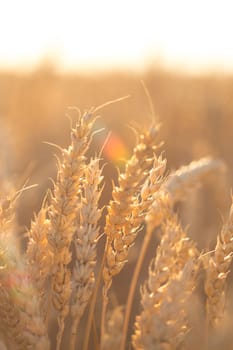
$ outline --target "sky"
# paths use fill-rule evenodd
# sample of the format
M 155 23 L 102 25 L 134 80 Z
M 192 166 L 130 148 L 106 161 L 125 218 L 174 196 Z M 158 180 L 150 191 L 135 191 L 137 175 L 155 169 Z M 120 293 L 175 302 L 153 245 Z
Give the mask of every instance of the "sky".
M 110 69 L 114 67 L 123 67 L 131 69 L 141 69 L 156 62 L 160 62 L 167 66 L 188 70 L 202 70 L 216 68 L 222 70 L 233 70 L 233 42 L 232 38 L 233 30 L 233 0 L 227 0 L 141 0 L 43 0 L 0 0 L 0 69 L 31 69 L 45 59 L 52 60 L 63 70 Z

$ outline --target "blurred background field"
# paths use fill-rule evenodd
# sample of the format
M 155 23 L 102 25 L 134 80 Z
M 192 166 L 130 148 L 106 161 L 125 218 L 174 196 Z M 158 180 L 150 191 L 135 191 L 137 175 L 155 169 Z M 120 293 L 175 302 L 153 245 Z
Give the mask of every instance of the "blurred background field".
M 151 0 L 133 2 L 120 0 L 116 3 L 105 0 L 80 2 L 72 0 L 32 2 L 28 0 L 9 0 L 1 7 L 0 16 L 0 155 L 3 162 L 1 176 L 16 178 L 19 183 L 30 177 L 30 183 L 39 183 L 38 188 L 24 194 L 24 205 L 20 207 L 19 219 L 22 225 L 29 224 L 32 212 L 38 208 L 46 189 L 51 182 L 48 178 L 54 176 L 56 170 L 54 154 L 58 151 L 43 141 L 66 146 L 69 139 L 69 120 L 64 116 L 68 113 L 75 119 L 75 112 L 67 109 L 74 105 L 82 111 L 129 94 L 128 99 L 107 107 L 101 111 L 102 120 L 97 127 L 106 129 L 96 136 L 92 148 L 98 153 L 110 131 L 111 137 L 104 150 L 104 155 L 110 164 L 106 169 L 109 173 L 109 183 L 106 187 L 106 196 L 110 196 L 111 179 L 117 176 L 114 167 L 123 165 L 122 159 L 129 157 L 134 141 L 134 134 L 128 125 L 138 123 L 141 127 L 148 125 L 150 118 L 150 107 L 141 83 L 142 79 L 150 94 L 155 112 L 162 124 L 160 139 L 164 141 L 164 150 L 169 163 L 169 170 L 203 156 L 210 155 L 225 160 L 228 170 L 226 176 L 228 195 L 226 200 L 223 185 L 205 187 L 210 192 L 208 205 L 199 199 L 199 211 L 196 215 L 206 231 L 210 231 L 213 224 L 221 224 L 221 216 L 230 200 L 230 189 L 232 185 L 233 159 L 231 155 L 233 122 L 233 50 L 231 35 L 233 28 L 231 16 L 233 4 L 226 0 L 219 2 L 195 0 L 191 1 L 179 0 L 175 2 Z M 193 225 L 193 230 L 198 231 L 200 226 Z M 201 215 L 203 211 L 211 210 L 207 215 Z M 208 209 L 216 205 L 215 211 Z M 214 196 L 218 199 L 219 203 L 215 203 Z

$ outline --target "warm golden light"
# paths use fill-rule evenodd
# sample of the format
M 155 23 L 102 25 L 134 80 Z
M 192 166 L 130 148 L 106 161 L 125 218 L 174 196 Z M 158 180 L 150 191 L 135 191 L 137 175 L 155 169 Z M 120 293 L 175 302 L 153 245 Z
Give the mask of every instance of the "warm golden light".
M 233 28 L 231 16 L 233 9 L 233 3 L 227 0 L 219 1 L 202 0 L 190 1 L 168 1 L 148 0 L 142 1 L 120 0 L 116 2 L 104 0 L 96 1 L 92 0 L 80 1 L 69 0 L 51 1 L 8 0 L 1 5 L 0 20 L 0 35 L 1 39 L 0 56 L 0 66 L 14 68 L 27 68 L 39 63 L 44 57 L 50 57 L 63 69 L 70 70 L 78 68 L 85 69 L 106 68 L 118 66 L 141 68 L 154 61 L 160 61 L 165 64 L 187 69 L 213 68 L 233 69 L 233 46 L 230 39 Z

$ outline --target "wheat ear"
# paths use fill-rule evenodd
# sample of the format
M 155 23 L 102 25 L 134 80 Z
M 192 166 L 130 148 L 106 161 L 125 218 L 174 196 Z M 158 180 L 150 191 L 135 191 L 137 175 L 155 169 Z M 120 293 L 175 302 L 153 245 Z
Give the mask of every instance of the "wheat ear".
M 177 170 L 169 175 L 161 190 L 166 192 L 170 194 L 171 199 L 174 203 L 178 201 L 183 199 L 188 191 L 189 190 L 196 186 L 207 177 L 212 173 L 217 171 L 224 172 L 226 169 L 225 164 L 220 160 L 213 159 L 206 157 L 200 159 L 196 161 L 193 161 L 189 164 L 181 167 Z
M 26 254 L 29 272 L 32 283 L 37 290 L 40 296 L 41 300 L 41 306 L 44 310 L 44 315 L 46 306 L 45 301 L 45 295 L 46 285 L 50 276 L 51 272 L 51 267 L 53 264 L 53 256 L 48 243 L 47 236 L 50 229 L 50 222 L 47 218 L 47 207 L 43 206 L 37 215 L 35 215 L 34 219 L 31 223 L 30 229 L 27 234 L 29 239 Z
M 193 289 L 194 285 L 195 268 L 194 261 L 197 256 L 197 251 L 194 244 L 186 235 L 179 224 L 176 217 L 174 215 L 163 224 L 163 234 L 161 242 L 157 249 L 156 256 L 152 261 L 149 267 L 149 278 L 142 288 L 141 293 L 141 301 L 143 310 L 139 316 L 137 316 L 135 326 L 135 332 L 132 338 L 132 342 L 135 349 L 140 350 L 149 349 L 177 349 L 180 344 L 183 340 L 188 328 L 187 319 L 185 308 L 187 300 Z M 179 313 L 179 318 L 176 317 Z
M 15 229 L 14 221 L 15 211 L 15 203 L 14 196 L 10 193 L 6 193 L 8 192 L 4 184 L 2 183 L 0 203 L 0 230 L 1 234 L 0 251 L 0 301 L 1 331 L 4 335 L 4 342 L 9 346 L 18 350 L 24 349 L 28 345 L 28 341 L 23 332 L 23 326 L 21 322 L 19 309 L 12 300 L 12 294 L 11 296 L 12 289 L 9 289 L 10 276 L 12 276 L 12 271 L 14 271 L 14 267 L 17 263 L 16 257 L 18 246 L 16 246 L 15 238 L 13 233 Z
M 0 307 L 2 315 L 2 324 L 8 336 L 8 342 L 16 349 L 24 349 L 48 350 L 50 346 L 46 327 L 40 310 L 39 297 L 37 290 L 33 287 L 24 257 L 20 255 L 19 242 L 16 233 L 16 229 L 13 222 L 15 201 L 17 194 L 11 198 L 2 202 L 1 211 L 1 232 L 2 236 L 1 243 L 1 262 L 2 268 L 0 271 L 0 285 L 1 289 L 0 294 Z
M 61 342 L 64 329 L 64 323 L 69 311 L 69 302 L 71 295 L 71 274 L 68 266 L 71 261 L 71 256 L 70 247 L 76 227 L 75 226 L 75 221 L 77 217 L 80 203 L 80 190 L 82 182 L 82 178 L 85 166 L 85 154 L 89 147 L 92 137 L 92 127 L 97 117 L 90 111 L 81 116 L 75 126 L 71 131 L 71 144 L 68 149 L 62 150 L 62 160 L 58 162 L 58 173 L 56 182 L 54 188 L 48 213 L 51 225 L 48 235 L 48 241 L 54 258 L 52 284 L 53 298 L 53 303 L 58 312 L 58 318 L 59 330 L 57 336 L 57 350 L 60 349 Z
M 144 182 L 148 175 L 154 161 L 154 153 L 157 147 L 154 138 L 157 131 L 153 124 L 149 131 L 138 135 L 136 148 L 135 146 L 131 159 L 126 163 L 125 172 L 119 175 L 118 180 L 119 184 L 114 186 L 112 193 L 113 199 L 108 207 L 108 213 L 106 219 L 106 223 L 104 231 L 107 237 L 106 248 L 106 259 L 103 274 L 106 291 L 110 288 L 113 276 L 119 273 L 126 261 L 127 255 L 124 251 L 127 247 L 127 238 L 129 243 L 128 246 L 133 243 L 138 226 L 140 226 L 140 220 L 135 220 L 134 227 L 131 233 L 130 230 L 132 225 L 131 218 L 139 206 L 138 196 L 139 196 Z M 119 243 L 119 247 L 117 247 L 118 241 Z
M 148 175 L 154 160 L 154 153 L 157 147 L 155 137 L 157 133 L 157 128 L 153 125 L 143 133 L 138 134 L 137 143 L 134 149 L 132 157 L 126 164 L 125 169 L 125 173 L 119 175 L 119 185 L 114 187 L 112 194 L 113 199 L 108 207 L 108 213 L 106 218 L 105 233 L 107 237 L 105 248 L 103 274 L 104 283 L 103 292 L 103 303 L 101 323 L 101 339 L 104 333 L 106 308 L 108 303 L 108 292 L 111 286 L 113 276 L 117 274 L 121 271 L 127 260 L 129 248 L 133 243 L 144 219 L 138 215 L 140 206 L 138 198 L 143 184 Z
M 2 286 L 0 286 L 0 311 L 1 323 L 0 328 L 1 332 L 4 336 L 3 341 L 10 349 L 23 350 L 27 349 L 29 345 L 28 341 L 24 334 L 24 329 L 22 324 L 20 320 L 20 316 L 19 309 L 15 305 L 8 291 Z
M 80 213 L 76 231 L 74 235 L 74 242 L 76 255 L 75 264 L 73 270 L 73 294 L 71 310 L 72 320 L 71 331 L 70 350 L 74 350 L 78 325 L 93 291 L 95 283 L 94 269 L 96 262 L 96 245 L 99 234 L 98 221 L 101 215 L 101 209 L 98 208 L 98 204 L 102 189 L 100 185 L 103 179 L 102 172 L 99 165 L 99 159 L 92 159 L 85 169 L 83 181 L 83 186 L 81 198 Z
M 214 253 L 211 257 L 203 260 L 206 271 L 205 287 L 205 291 L 207 298 L 206 302 L 206 306 L 207 320 L 210 327 L 214 328 L 218 326 L 223 317 L 224 313 L 226 298 L 226 279 L 229 272 L 233 256 L 233 205 L 232 203 L 230 210 L 229 216 L 227 221 L 222 228 L 221 232 L 217 238 L 217 242 Z
M 11 283 L 10 282 L 13 277 L 14 267 L 17 263 L 16 256 L 16 247 L 11 231 L 13 228 L 13 207 L 11 201 L 8 199 L 3 199 L 0 208 L 0 221 L 1 231 L 0 254 L 0 319 L 1 317 L 0 331 L 4 336 L 3 340 L 6 345 L 12 349 L 21 350 L 27 349 L 28 345 L 29 345 L 28 340 L 25 336 L 24 332 L 24 328 L 20 318 L 20 311 L 13 299 L 14 293 L 12 293 Z
M 225 171 L 225 165 L 222 161 L 209 158 L 201 158 L 200 160 L 194 161 L 187 165 L 181 167 L 167 176 L 161 187 L 159 191 L 155 193 L 153 202 L 147 215 L 146 220 L 149 232 L 151 232 L 162 223 L 163 219 L 166 217 L 169 205 L 171 208 L 176 202 L 184 199 L 189 191 L 196 186 L 207 177 L 215 171 Z

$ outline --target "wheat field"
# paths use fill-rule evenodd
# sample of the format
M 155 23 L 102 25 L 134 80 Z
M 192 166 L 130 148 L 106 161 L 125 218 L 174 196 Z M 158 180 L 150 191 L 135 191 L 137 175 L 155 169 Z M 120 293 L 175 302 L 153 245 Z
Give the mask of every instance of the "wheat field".
M 130 76 L 122 73 L 112 77 L 60 76 L 47 68 L 24 76 L 1 74 L 0 86 L 5 87 L 1 99 L 1 172 L 0 221 L 2 237 L 0 242 L 0 330 L 2 349 L 100 349 L 231 349 L 232 339 L 231 324 L 232 298 L 231 267 L 233 248 L 233 210 L 231 194 L 232 166 L 232 137 L 231 96 L 233 80 L 229 77 L 187 77 L 161 71 L 147 72 L 143 78 L 150 93 L 149 98 L 137 76 Z M 72 106 L 66 110 L 68 118 L 64 117 L 65 106 Z M 134 118 L 128 117 L 129 109 Z

